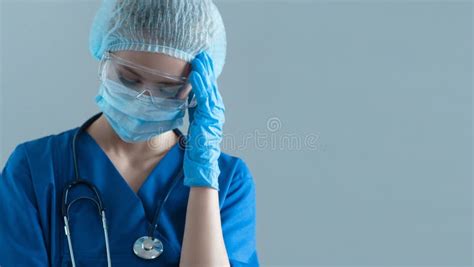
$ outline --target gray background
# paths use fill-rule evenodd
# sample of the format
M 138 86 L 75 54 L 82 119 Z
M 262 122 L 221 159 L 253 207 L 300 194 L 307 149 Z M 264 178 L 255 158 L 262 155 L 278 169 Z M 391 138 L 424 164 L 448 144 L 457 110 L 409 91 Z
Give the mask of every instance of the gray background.
M 223 150 L 244 158 L 253 173 L 257 188 L 257 237 L 260 260 L 263 266 L 324 266 L 328 265 L 363 266 L 472 266 L 472 149 L 473 3 L 469 1 L 289 1 L 218 1 L 228 33 L 228 58 L 218 84 L 227 108 Z M 3 1 L 1 15 L 1 132 L 1 166 L 18 143 L 79 126 L 88 117 L 98 111 L 93 100 L 98 88 L 97 64 L 88 53 L 88 31 L 99 1 Z M 293 141 L 285 144 L 288 136 Z

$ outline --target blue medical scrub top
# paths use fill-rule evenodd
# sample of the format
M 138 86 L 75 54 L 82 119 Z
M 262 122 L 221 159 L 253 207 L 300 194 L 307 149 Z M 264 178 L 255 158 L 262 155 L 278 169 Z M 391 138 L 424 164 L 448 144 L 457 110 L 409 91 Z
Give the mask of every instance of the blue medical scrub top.
M 67 182 L 75 178 L 71 148 L 73 136 L 78 127 L 55 135 L 51 135 L 18 144 L 8 159 L 0 178 L 0 266 L 71 266 L 67 241 L 61 211 L 63 189 Z M 183 185 L 182 179 L 170 195 L 161 212 L 158 227 L 153 234 L 163 242 L 164 252 L 155 260 L 144 260 L 133 254 L 133 245 L 136 239 L 146 235 L 159 201 L 163 198 L 182 165 L 184 153 L 184 146 L 179 142 L 173 146 L 154 168 L 137 193 L 133 191 L 98 144 L 87 132 L 83 132 L 77 142 L 78 165 L 81 178 L 91 181 L 99 189 L 106 212 L 112 262 L 112 266 L 178 266 L 184 232 L 186 211 L 190 188 Z M 220 172 L 219 181 L 219 202 L 223 235 L 231 266 L 259 266 L 256 244 L 256 218 L 255 185 L 252 175 L 243 160 L 222 152 L 219 161 Z M 89 201 L 79 201 L 71 207 L 69 214 L 72 243 L 77 266 L 106 266 L 107 263 L 102 225 L 97 209 Z M 71 198 L 87 195 L 88 191 L 81 187 L 71 190 Z

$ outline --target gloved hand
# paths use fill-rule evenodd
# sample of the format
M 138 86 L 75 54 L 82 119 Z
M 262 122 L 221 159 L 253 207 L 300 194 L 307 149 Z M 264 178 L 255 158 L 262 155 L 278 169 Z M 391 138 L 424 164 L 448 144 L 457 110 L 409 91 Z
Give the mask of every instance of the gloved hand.
M 197 186 L 210 187 L 219 191 L 218 177 L 220 173 L 218 163 L 218 159 L 221 153 L 220 146 L 222 139 L 222 131 L 225 120 L 224 113 L 225 109 L 222 98 L 218 90 L 217 82 L 215 77 L 213 61 L 207 52 L 202 52 L 196 56 L 191 63 L 192 69 L 188 79 L 192 86 L 192 91 L 196 98 L 197 106 L 189 109 L 189 115 L 190 121 L 185 152 L 183 165 L 184 173 L 184 185 L 189 186 Z

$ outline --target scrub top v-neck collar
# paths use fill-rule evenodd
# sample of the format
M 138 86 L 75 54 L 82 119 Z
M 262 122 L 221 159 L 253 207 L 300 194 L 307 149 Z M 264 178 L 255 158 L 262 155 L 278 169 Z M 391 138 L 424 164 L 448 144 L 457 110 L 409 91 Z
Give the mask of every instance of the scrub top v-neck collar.
M 119 201 L 123 204 L 127 203 L 141 209 L 147 219 L 148 223 L 151 223 L 159 204 L 157 200 L 164 196 L 178 173 L 182 165 L 184 152 L 183 145 L 183 135 L 179 129 L 173 129 L 178 136 L 178 142 L 169 149 L 163 157 L 154 167 L 136 193 L 133 190 L 123 177 L 105 152 L 87 131 L 84 131 L 82 137 L 77 141 L 81 144 L 78 148 L 79 167 L 83 178 L 92 181 L 104 195 L 104 199 L 115 199 L 120 198 L 125 201 Z M 109 176 L 107 177 L 99 177 L 98 173 L 94 173 L 94 170 L 105 168 Z M 92 157 L 87 155 L 95 155 Z

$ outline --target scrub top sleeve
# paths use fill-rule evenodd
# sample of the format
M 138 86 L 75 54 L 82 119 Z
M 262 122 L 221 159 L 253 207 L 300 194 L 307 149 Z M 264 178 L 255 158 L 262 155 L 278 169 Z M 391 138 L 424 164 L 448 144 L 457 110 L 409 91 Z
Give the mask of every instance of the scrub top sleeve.
M 232 267 L 243 266 L 259 266 L 258 257 L 256 247 L 256 205 L 255 184 L 252 175 L 244 162 L 238 158 L 236 173 L 232 179 L 229 190 L 224 200 L 223 206 L 221 210 L 221 221 L 225 243 L 230 262 Z
M 47 253 L 39 219 L 27 156 L 26 151 L 23 144 L 19 144 L 14 150 L 10 156 L 0 176 L 0 266 L 4 267 L 13 266 L 49 266 Z

